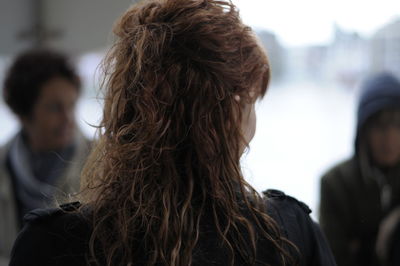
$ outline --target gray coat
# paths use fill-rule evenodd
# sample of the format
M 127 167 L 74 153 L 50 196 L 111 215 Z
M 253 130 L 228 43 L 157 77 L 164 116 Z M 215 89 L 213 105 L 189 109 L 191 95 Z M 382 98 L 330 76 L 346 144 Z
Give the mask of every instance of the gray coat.
M 0 148 L 0 228 L 0 266 L 4 266 L 8 265 L 10 252 L 18 232 L 20 230 L 18 220 L 17 207 L 12 180 L 6 165 L 7 155 L 10 149 L 13 139 Z M 83 136 L 79 131 L 76 135 L 76 149 L 70 164 L 56 185 L 61 191 L 68 195 L 79 191 L 80 181 L 80 173 L 90 148 L 90 141 Z

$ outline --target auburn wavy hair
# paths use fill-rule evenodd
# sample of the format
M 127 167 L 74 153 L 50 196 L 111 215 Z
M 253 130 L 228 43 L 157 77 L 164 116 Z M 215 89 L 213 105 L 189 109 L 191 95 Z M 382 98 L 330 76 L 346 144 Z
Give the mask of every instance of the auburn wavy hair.
M 258 238 L 262 236 L 269 244 L 271 253 L 279 256 L 279 265 L 287 265 L 289 256 L 284 247 L 284 242 L 274 221 L 265 213 L 264 204 L 259 195 L 244 179 L 240 168 L 241 146 L 244 140 L 241 128 L 243 102 L 254 101 L 248 90 L 257 86 L 257 98 L 265 94 L 270 77 L 270 70 L 267 58 L 251 29 L 243 24 L 235 7 L 231 2 L 214 0 L 148 0 L 132 6 L 115 24 L 116 41 L 104 61 L 106 79 L 103 85 L 105 92 L 104 116 L 100 125 L 98 143 L 90 156 L 83 173 L 83 206 L 90 206 L 93 229 L 90 241 L 90 260 L 96 264 L 107 265 L 133 265 L 142 263 L 146 265 L 192 265 L 195 248 L 201 237 L 201 224 L 211 224 L 217 238 L 228 255 L 228 264 L 242 263 L 248 265 L 256 264 Z M 236 101 L 235 94 L 248 101 Z M 201 219 L 211 217 L 207 222 Z

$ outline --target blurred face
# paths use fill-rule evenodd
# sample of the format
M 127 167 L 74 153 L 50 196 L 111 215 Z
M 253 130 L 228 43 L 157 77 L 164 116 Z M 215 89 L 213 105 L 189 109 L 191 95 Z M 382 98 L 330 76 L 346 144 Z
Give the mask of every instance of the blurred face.
M 398 119 L 400 115 L 400 111 L 397 111 L 397 114 L 389 113 L 383 114 L 380 120 L 373 123 L 369 128 L 367 132 L 367 139 L 371 156 L 373 160 L 378 166 L 385 167 L 391 167 L 396 165 L 400 163 L 400 121 L 395 121 L 385 122 L 385 116 L 397 116 Z
M 75 124 L 74 111 L 75 113 L 75 107 L 78 97 L 78 90 L 72 83 L 65 79 L 61 78 L 53 78 L 42 86 L 40 93 L 31 113 L 30 117 L 22 117 L 22 123 L 28 138 L 29 144 L 32 150 L 37 151 L 44 151 L 62 149 L 72 143 Z

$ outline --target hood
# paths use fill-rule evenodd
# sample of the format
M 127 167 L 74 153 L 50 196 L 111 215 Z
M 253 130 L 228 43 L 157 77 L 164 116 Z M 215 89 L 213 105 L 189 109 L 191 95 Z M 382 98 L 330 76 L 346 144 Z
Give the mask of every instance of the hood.
M 358 145 L 360 133 L 368 119 L 373 115 L 378 112 L 385 109 L 392 108 L 400 108 L 400 84 L 399 80 L 395 78 L 396 77 L 389 73 L 382 73 L 374 76 L 364 82 L 361 87 L 361 91 L 358 104 L 357 115 L 357 124 L 355 144 L 355 150 L 357 154 L 358 149 Z

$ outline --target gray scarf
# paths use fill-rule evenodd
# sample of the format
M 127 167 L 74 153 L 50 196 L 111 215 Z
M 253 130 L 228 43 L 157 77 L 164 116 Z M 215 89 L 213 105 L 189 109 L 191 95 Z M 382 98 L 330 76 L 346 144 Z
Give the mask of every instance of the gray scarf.
M 9 155 L 10 163 L 16 179 L 16 191 L 17 197 L 21 204 L 21 208 L 22 216 L 32 209 L 47 207 L 52 202 L 57 191 L 56 183 L 62 175 L 67 164 L 67 160 L 71 158 L 73 153 L 73 148 L 69 148 L 62 151 L 57 152 L 37 153 L 35 154 L 31 152 L 23 138 L 22 131 L 15 138 L 11 144 Z

